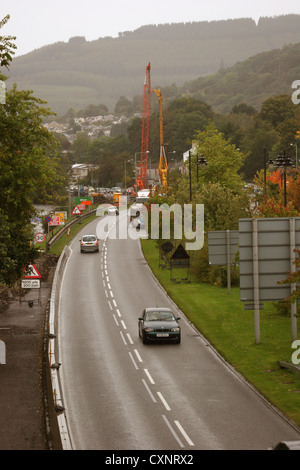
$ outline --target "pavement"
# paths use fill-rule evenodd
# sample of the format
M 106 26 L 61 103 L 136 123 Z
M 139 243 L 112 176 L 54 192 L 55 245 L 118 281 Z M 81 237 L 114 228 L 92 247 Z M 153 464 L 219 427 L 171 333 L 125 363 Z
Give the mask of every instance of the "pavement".
M 24 291 L 24 295 L 20 296 L 20 292 L 17 288 L 1 294 L 0 303 L 0 341 L 4 341 L 6 354 L 5 363 L 0 365 L 0 450 L 49 450 L 49 432 L 47 428 L 44 402 L 43 355 L 44 330 L 47 306 L 50 297 L 53 277 L 57 260 L 43 256 L 37 261 L 36 265 L 42 276 L 40 289 L 32 289 Z M 34 301 L 31 307 L 29 301 Z

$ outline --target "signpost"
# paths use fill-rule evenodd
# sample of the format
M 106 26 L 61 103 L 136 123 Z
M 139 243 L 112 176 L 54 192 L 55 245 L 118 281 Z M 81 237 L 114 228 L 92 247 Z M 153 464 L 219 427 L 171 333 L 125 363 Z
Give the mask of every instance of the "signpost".
M 35 289 L 40 288 L 40 279 L 22 279 L 21 284 L 22 289 Z
M 78 205 L 80 204 L 91 205 L 91 197 L 75 197 L 75 204 Z
M 44 233 L 39 232 L 39 234 L 38 232 L 35 236 L 35 241 L 38 243 L 43 243 L 45 241 L 45 237 Z
M 239 231 L 233 231 L 227 230 L 225 231 L 216 231 L 208 232 L 209 263 L 211 265 L 223 266 L 227 265 L 227 289 L 229 295 L 231 291 L 231 264 L 233 264 L 235 256 L 239 249 L 238 245 L 239 241 Z
M 60 224 L 60 217 L 58 216 L 53 217 L 48 223 L 48 226 L 59 226 Z
M 41 275 L 38 270 L 34 264 L 28 264 L 25 269 L 24 267 L 25 276 L 24 274 L 24 279 L 41 279 Z
M 240 268 L 240 300 L 253 306 L 255 323 L 255 340 L 258 345 L 260 342 L 260 310 L 261 302 L 272 301 L 282 301 L 287 299 L 296 288 L 295 285 L 280 284 L 280 282 L 286 279 L 289 272 L 295 271 L 295 263 L 296 256 L 295 249 L 300 249 L 300 218 L 286 218 L 270 218 L 240 219 L 239 224 L 239 246 Z M 292 339 L 293 341 L 297 339 L 297 330 L 296 301 L 291 307 Z
M 80 215 L 81 213 L 81 212 L 78 206 L 75 206 L 75 207 L 72 212 L 72 215 Z
M 24 277 L 21 281 L 21 288 L 24 289 L 39 289 L 39 298 L 37 299 L 40 304 L 40 283 L 41 275 L 40 273 L 34 264 L 28 264 L 24 269 Z M 31 300 L 27 302 L 29 306 L 32 307 L 33 305 L 34 300 Z M 20 303 L 21 301 L 21 291 L 20 293 Z

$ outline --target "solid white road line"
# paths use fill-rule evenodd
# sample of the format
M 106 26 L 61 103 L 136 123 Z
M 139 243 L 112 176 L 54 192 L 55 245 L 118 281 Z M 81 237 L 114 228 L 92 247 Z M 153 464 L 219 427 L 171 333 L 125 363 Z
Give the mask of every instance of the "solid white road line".
M 132 339 L 130 334 L 128 333 L 127 332 L 127 336 L 130 343 L 131 344 L 133 345 L 134 343 Z
M 142 379 L 142 381 L 151 398 L 154 403 L 158 402 L 157 401 L 155 397 L 152 393 L 148 385 L 145 380 L 146 379 Z
M 122 331 L 120 331 L 120 334 L 122 339 L 125 346 L 127 346 L 127 343 Z
M 179 422 L 180 421 L 174 421 L 176 425 L 186 440 L 190 446 L 194 446 L 194 443 L 193 442 L 189 437 Z
M 184 445 L 175 431 L 168 420 L 165 415 L 162 415 L 163 418 L 169 429 L 173 435 L 180 446 L 181 448 L 182 446 L 183 449 Z
M 165 407 L 167 411 L 170 411 L 171 409 L 165 399 L 161 393 L 162 392 L 157 392 L 158 395 Z
M 137 349 L 134 349 L 134 351 L 137 357 L 138 361 L 142 363 L 143 361 Z
M 131 352 L 129 352 L 129 355 L 136 370 L 139 370 L 139 368 L 135 361 L 133 356 Z
M 144 369 L 145 373 L 147 376 L 150 382 L 150 383 L 154 385 L 155 383 L 155 382 L 147 369 Z

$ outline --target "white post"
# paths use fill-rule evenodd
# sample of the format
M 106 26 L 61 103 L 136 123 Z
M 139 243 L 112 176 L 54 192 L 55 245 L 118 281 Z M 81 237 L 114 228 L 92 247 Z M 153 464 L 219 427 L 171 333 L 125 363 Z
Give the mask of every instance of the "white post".
M 290 269 L 291 273 L 297 272 L 296 271 L 296 267 L 295 262 L 296 258 L 295 247 L 296 247 L 295 240 L 295 218 L 290 218 L 289 223 L 290 221 Z M 292 337 L 292 341 L 298 340 L 297 339 L 297 301 L 295 301 L 291 306 L 291 321 Z M 291 295 L 296 289 L 296 283 L 292 283 L 294 284 L 291 284 Z
M 226 232 L 226 244 L 227 250 L 226 248 L 227 264 L 227 291 L 229 295 L 231 292 L 231 265 L 230 246 L 230 232 L 228 229 Z
M 255 340 L 256 344 L 260 344 L 260 321 L 259 298 L 259 279 L 258 256 L 258 230 L 257 232 L 258 219 L 254 218 L 252 221 L 252 238 L 253 260 L 253 279 L 254 301 L 254 311 L 255 333 Z

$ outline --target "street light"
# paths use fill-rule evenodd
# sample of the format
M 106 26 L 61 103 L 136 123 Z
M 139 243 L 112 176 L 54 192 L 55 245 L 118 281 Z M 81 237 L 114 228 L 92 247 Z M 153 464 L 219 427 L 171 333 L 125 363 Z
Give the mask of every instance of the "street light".
M 284 178 L 284 206 L 288 205 L 287 204 L 287 200 L 286 187 L 287 183 L 286 178 L 287 172 L 291 170 L 293 165 L 293 163 L 291 159 L 287 156 L 286 151 L 287 150 L 283 150 L 283 152 L 280 156 L 279 154 L 276 160 L 275 159 L 275 164 L 277 167 L 282 169 Z
M 127 163 L 129 163 L 133 161 L 132 159 L 129 160 L 125 160 L 125 181 L 124 188 L 126 192 L 126 190 L 127 182 L 126 184 L 127 178 L 127 174 L 126 167 Z
M 201 169 L 205 169 L 208 163 L 207 163 L 206 159 L 202 156 L 199 158 L 198 159 L 198 155 L 196 155 L 197 159 L 196 161 L 197 167 L 197 188 L 198 186 L 198 167 L 200 166 Z M 189 151 L 189 181 L 190 197 L 190 201 L 192 201 L 192 191 L 191 172 L 191 151 Z
M 295 162 L 295 168 L 297 172 L 298 169 L 298 154 L 297 147 L 297 143 L 294 144 L 294 143 L 289 144 L 292 146 L 295 146 L 296 153 L 295 154 L 296 157 Z
M 197 190 L 198 188 L 198 175 L 199 175 L 198 171 L 199 165 L 202 170 L 204 170 L 208 164 L 206 160 L 202 155 L 199 159 L 197 155 Z
M 272 159 L 269 159 L 267 162 L 267 151 L 268 150 L 264 149 L 264 189 L 266 192 L 266 183 L 267 171 L 267 167 L 272 170 L 274 166 L 274 163 Z

